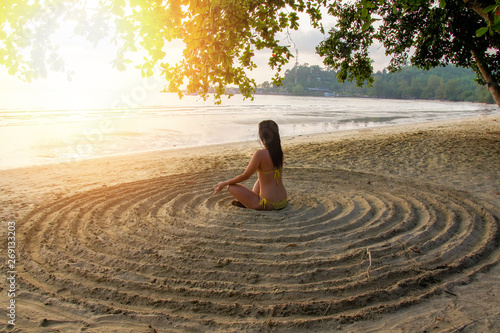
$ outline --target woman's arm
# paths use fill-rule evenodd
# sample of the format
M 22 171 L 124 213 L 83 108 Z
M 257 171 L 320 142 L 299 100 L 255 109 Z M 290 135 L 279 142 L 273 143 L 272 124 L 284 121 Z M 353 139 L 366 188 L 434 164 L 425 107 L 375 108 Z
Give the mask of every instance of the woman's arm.
M 230 185 L 240 183 L 248 179 L 256 172 L 260 165 L 262 158 L 262 151 L 257 151 L 253 156 L 248 165 L 245 171 L 241 174 L 229 180 L 220 183 L 214 186 L 214 194 L 218 193 L 227 186 Z

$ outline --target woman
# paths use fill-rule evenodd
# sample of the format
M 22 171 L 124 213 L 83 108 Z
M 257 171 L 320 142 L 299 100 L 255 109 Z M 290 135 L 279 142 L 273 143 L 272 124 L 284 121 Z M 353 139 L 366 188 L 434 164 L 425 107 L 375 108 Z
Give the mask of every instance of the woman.
M 214 186 L 214 194 L 218 193 L 228 185 L 228 191 L 238 200 L 233 202 L 234 205 L 258 210 L 277 210 L 285 208 L 288 202 L 287 194 L 282 182 L 282 170 L 284 158 L 279 133 L 278 125 L 273 120 L 266 120 L 259 123 L 259 136 L 261 141 L 265 148 L 257 151 L 251 159 L 244 173 L 224 182 L 222 182 Z M 258 178 L 252 190 L 240 184 L 238 184 L 250 178 L 257 170 Z

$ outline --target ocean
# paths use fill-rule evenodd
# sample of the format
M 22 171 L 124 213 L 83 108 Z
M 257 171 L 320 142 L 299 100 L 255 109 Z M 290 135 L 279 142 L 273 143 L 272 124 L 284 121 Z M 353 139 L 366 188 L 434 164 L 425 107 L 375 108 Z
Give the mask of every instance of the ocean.
M 0 169 L 59 163 L 109 156 L 233 142 L 257 141 L 257 125 L 263 119 L 273 119 L 279 124 L 282 137 L 405 124 L 471 117 L 493 114 L 500 111 L 497 106 L 475 103 L 414 100 L 395 100 L 364 98 L 279 96 L 273 95 L 256 95 L 254 101 L 244 100 L 238 95 L 223 100 L 221 105 L 214 105 L 212 98 L 204 102 L 199 96 L 186 96 L 180 100 L 176 94 L 153 92 L 142 89 L 134 89 L 127 92 L 64 92 L 0 92 Z

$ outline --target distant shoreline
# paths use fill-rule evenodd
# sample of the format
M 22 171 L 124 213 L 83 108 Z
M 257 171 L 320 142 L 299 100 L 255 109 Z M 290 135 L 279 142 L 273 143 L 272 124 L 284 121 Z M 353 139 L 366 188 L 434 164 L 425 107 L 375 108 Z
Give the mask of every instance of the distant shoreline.
M 450 123 L 471 120 L 482 116 L 469 116 L 471 117 L 454 118 L 443 120 L 412 122 L 400 124 L 391 124 L 385 123 L 352 129 L 348 128 L 328 131 L 324 132 L 287 135 L 282 135 L 283 142 L 311 139 L 319 138 L 322 140 L 330 138 L 348 136 L 375 131 L 394 130 L 399 129 L 404 130 L 432 126 L 436 126 L 442 123 Z M 230 146 L 242 144 L 247 144 L 251 145 L 257 143 L 257 138 L 252 139 L 246 139 L 238 141 L 230 141 L 206 143 L 201 143 L 188 145 L 176 144 L 170 147 L 165 147 L 154 149 L 148 149 L 131 152 L 118 153 L 112 154 L 71 159 L 70 161 L 52 161 L 49 159 L 43 163 L 19 164 L 12 164 L 7 167 L 0 167 L 0 171 L 4 170 L 42 166 L 46 166 L 96 160 L 96 159 L 117 158 L 145 154 L 152 154 L 161 153 L 164 151 L 179 151 L 195 149 L 210 149 L 213 147 L 219 147 Z M 339 124 L 346 123 L 348 125 L 349 121 L 339 121 Z M 371 120 L 369 119 L 361 119 L 361 123 Z

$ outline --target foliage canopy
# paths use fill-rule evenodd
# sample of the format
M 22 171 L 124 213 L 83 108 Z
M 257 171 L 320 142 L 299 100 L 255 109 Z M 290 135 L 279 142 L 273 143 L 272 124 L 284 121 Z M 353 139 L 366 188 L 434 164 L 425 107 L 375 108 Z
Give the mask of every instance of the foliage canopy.
M 500 94 L 498 83 L 500 76 L 500 23 L 499 0 L 474 1 L 470 0 L 441 1 L 423 0 L 361 0 L 352 2 L 335 2 L 329 9 L 329 13 L 339 18 L 338 24 L 329 32 L 329 36 L 317 48 L 318 53 L 325 57 L 324 63 L 337 70 L 340 80 L 356 80 L 359 85 L 366 81 L 372 83 L 371 75 L 373 71 L 368 51 L 374 40 L 378 40 L 386 49 L 386 54 L 391 56 L 389 71 L 395 71 L 410 63 L 420 68 L 427 69 L 448 64 L 475 69 L 479 83 L 487 84 L 497 104 L 500 105 Z
M 300 0 L 96 0 L 3 0 L 0 4 L 0 63 L 9 69 L 9 73 L 30 80 L 47 75 L 47 70 L 65 71 L 65 64 L 51 38 L 64 21 L 74 21 L 74 33 L 84 36 L 94 45 L 105 38 L 117 44 L 117 56 L 113 64 L 118 70 L 124 70 L 129 63 L 128 54 L 142 48 L 147 54 L 139 66 L 144 76 L 151 76 L 158 67 L 169 83 L 169 91 L 179 91 L 184 84 L 189 92 L 197 92 L 206 97 L 210 86 L 216 86 L 216 100 L 220 101 L 226 85 L 237 85 L 246 97 L 250 97 L 257 84 L 246 74 L 256 68 L 254 51 L 266 49 L 271 51 L 269 64 L 276 74 L 272 81 L 276 84 L 282 80 L 282 69 L 293 57 L 290 42 L 278 40 L 279 33 L 299 29 L 299 13 L 307 13 L 313 26 L 323 31 L 321 8 L 338 19 L 337 25 L 317 48 L 318 53 L 325 57 L 324 63 L 336 70 L 340 80 L 354 80 L 360 85 L 366 82 L 370 83 L 373 70 L 368 50 L 375 40 L 380 41 L 392 57 L 390 70 L 398 70 L 410 59 L 413 64 L 425 69 L 450 63 L 464 67 L 471 67 L 481 74 L 481 81 L 487 84 L 494 97 L 498 92 L 498 81 L 500 77 L 500 18 L 499 0 L 390 0 L 360 0 L 354 1 Z M 168 43 L 179 39 L 184 45 L 182 61 L 174 64 L 167 63 Z
M 83 0 L 34 0 L 28 3 L 22 0 L 4 0 L 0 5 L 0 63 L 6 66 L 11 74 L 15 74 L 28 81 L 47 75 L 47 68 L 64 71 L 64 61 L 57 52 L 57 46 L 50 40 L 61 22 L 70 20 L 75 22 L 74 32 L 85 37 L 94 44 L 105 38 L 115 42 L 118 47 L 117 57 L 112 65 L 123 71 L 130 62 L 126 55 L 141 48 L 147 52 L 140 67 L 143 76 L 151 76 L 158 67 L 169 83 L 169 91 L 180 91 L 180 86 L 185 85 L 189 93 L 196 92 L 205 97 L 210 86 L 216 86 L 217 99 L 224 93 L 226 85 L 237 85 L 246 97 L 250 97 L 256 86 L 255 82 L 247 76 L 247 72 L 255 69 L 254 50 L 270 49 L 269 66 L 276 71 L 275 84 L 280 81 L 279 71 L 293 57 L 290 46 L 279 41 L 276 33 L 299 29 L 299 12 L 308 13 L 313 26 L 322 29 L 320 8 L 326 5 L 326 0 L 305 1 L 301 0 L 256 1 L 244 0 L 212 0 L 208 1 L 194 0 L 100 0 L 93 8 Z M 180 40 L 184 43 L 183 59 L 174 65 L 164 61 L 168 43 L 174 40 Z

